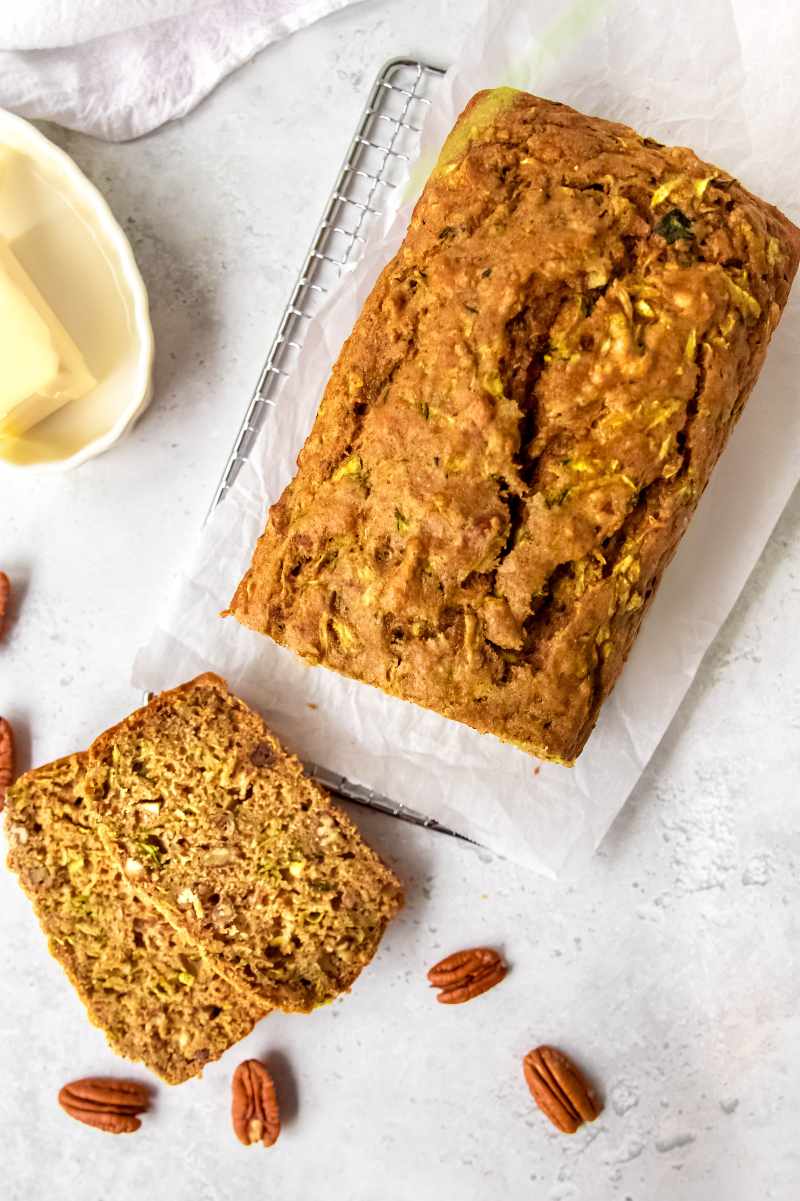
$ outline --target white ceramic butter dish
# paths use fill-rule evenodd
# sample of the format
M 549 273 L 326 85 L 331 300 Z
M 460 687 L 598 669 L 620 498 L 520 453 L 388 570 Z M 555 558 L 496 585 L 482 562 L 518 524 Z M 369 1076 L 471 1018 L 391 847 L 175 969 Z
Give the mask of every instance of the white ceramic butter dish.
M 154 344 L 146 290 L 127 239 L 100 193 L 68 156 L 28 122 L 0 108 L 0 235 L 80 351 L 96 385 L 79 399 L 73 399 L 19 436 L 0 440 L 0 466 L 54 471 L 71 468 L 106 450 L 126 432 L 150 401 Z

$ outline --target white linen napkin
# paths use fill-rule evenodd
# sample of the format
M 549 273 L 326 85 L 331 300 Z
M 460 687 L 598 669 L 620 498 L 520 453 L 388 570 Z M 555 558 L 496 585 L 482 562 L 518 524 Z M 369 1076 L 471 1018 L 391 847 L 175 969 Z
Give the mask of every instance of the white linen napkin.
M 184 116 L 226 76 L 269 44 L 357 0 L 27 0 L 7 14 L 0 4 L 0 105 L 25 117 L 44 119 L 109 140 L 122 141 L 141 136 L 173 118 Z

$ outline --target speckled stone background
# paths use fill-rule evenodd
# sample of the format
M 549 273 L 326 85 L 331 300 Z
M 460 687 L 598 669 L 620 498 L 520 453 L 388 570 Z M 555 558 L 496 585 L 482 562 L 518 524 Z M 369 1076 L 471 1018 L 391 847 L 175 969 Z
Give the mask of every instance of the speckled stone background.
M 351 997 L 310 1017 L 273 1015 L 200 1081 L 158 1092 L 157 1108 L 136 1136 L 115 1140 L 70 1122 L 54 1104 L 63 1081 L 90 1073 L 145 1075 L 110 1054 L 46 951 L 28 905 L 7 873 L 0 873 L 0 1191 L 10 1201 L 219 1201 L 248 1197 L 301 1201 L 724 1201 L 793 1201 L 800 1193 L 800 981 L 798 768 L 800 757 L 800 495 L 795 495 L 638 790 L 579 885 L 554 885 L 449 841 L 374 815 L 356 814 L 366 833 L 408 883 L 408 906 Z M 146 634 L 187 541 L 197 527 L 374 74 L 385 58 L 409 51 L 446 64 L 475 16 L 477 1 L 370 0 L 271 49 L 227 82 L 189 118 L 137 143 L 115 147 L 52 131 L 106 194 L 132 240 L 151 295 L 158 349 L 156 401 L 128 442 L 74 474 L 58 478 L 0 474 L 0 561 L 16 584 L 16 615 L 0 656 L 0 710 L 16 723 L 23 766 L 78 747 L 139 701 L 127 683 L 132 653 Z M 552 1131 L 529 1100 L 519 1067 L 523 1052 L 545 1040 L 573 1053 L 600 1084 L 607 1108 L 598 1122 L 569 1139 Z M 286 1128 L 273 1151 L 238 1146 L 228 1124 L 229 1076 L 240 1057 L 265 1056 L 278 1083 Z M 437 1007 L 424 982 L 424 968 L 446 951 L 483 941 L 502 947 L 514 969 L 500 989 L 461 1009 Z

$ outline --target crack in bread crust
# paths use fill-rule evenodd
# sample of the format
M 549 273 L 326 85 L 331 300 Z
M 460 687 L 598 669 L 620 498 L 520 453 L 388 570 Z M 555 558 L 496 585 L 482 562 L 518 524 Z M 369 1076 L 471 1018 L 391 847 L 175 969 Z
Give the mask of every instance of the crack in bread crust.
M 510 89 L 476 95 L 456 125 L 412 217 L 404 245 L 380 277 L 339 357 L 293 480 L 276 505 L 230 608 L 236 617 L 306 657 L 554 760 L 575 761 L 624 662 L 645 611 L 759 371 L 797 268 L 800 234 L 781 214 L 687 149 L 662 147 L 628 129 Z

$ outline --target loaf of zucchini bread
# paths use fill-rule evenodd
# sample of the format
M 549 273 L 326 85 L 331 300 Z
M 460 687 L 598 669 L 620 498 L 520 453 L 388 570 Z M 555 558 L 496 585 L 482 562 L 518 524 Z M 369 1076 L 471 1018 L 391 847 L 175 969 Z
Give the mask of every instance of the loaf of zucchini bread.
M 89 820 L 84 800 L 85 756 L 74 755 L 24 774 L 8 792 L 6 822 L 10 850 L 8 862 L 32 901 L 54 957 L 60 962 L 84 1003 L 93 1023 L 103 1028 L 114 1051 L 141 1062 L 174 1085 L 201 1073 L 204 1066 L 249 1032 L 266 1009 L 244 997 L 220 975 L 185 935 L 177 931 L 153 908 L 143 903 L 105 852 Z
M 572 763 L 581 751 L 620 672 L 650 601 L 761 368 L 797 268 L 800 233 L 781 213 L 688 149 L 664 146 L 629 129 L 507 87 L 476 94 L 458 121 L 418 202 L 402 247 L 380 276 L 336 364 L 293 480 L 275 506 L 230 608 L 238 620 L 316 662 L 515 744 L 541 757 Z
M 202 951 L 251 1004 L 306 1012 L 347 990 L 374 955 L 386 925 L 402 904 L 402 889 L 396 878 L 361 838 L 355 826 L 283 748 L 258 715 L 232 693 L 218 676 L 207 674 L 161 695 L 95 740 L 87 754 L 85 793 L 92 819 L 111 858 L 139 894 Z

